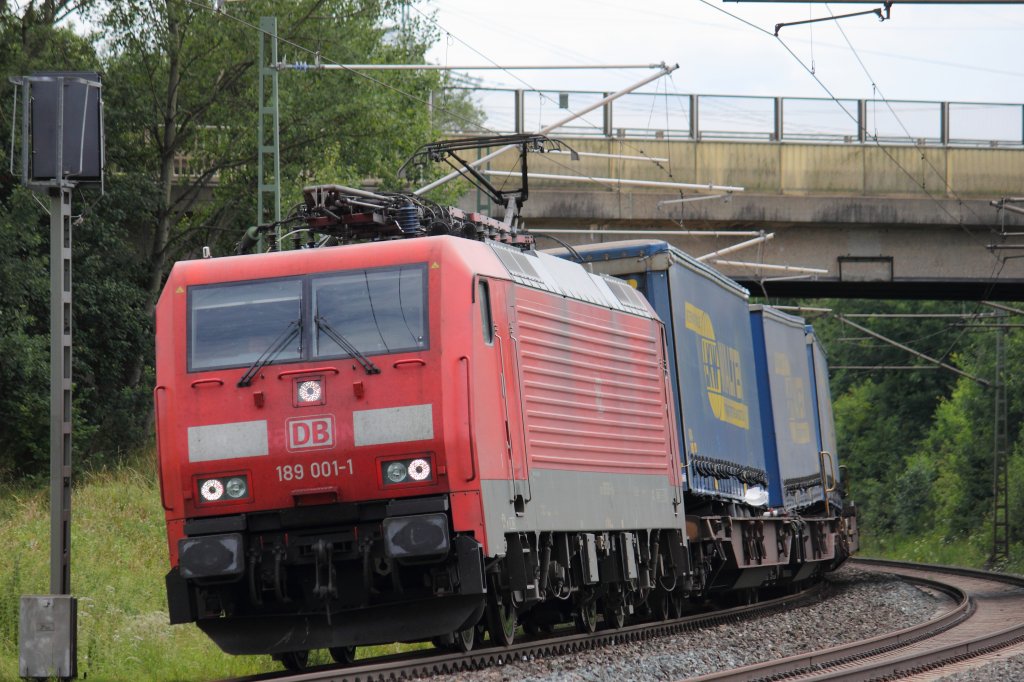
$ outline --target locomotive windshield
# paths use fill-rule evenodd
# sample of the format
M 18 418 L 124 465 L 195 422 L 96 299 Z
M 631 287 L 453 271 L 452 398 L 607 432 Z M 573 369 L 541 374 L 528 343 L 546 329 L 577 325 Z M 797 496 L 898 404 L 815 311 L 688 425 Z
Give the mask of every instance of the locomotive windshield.
M 276 363 L 405 352 L 428 349 L 427 304 L 427 270 L 424 263 L 394 267 L 354 270 L 295 278 L 189 287 L 189 371 L 250 366 L 280 338 L 283 330 L 297 322 L 303 332 L 288 341 L 272 360 Z M 355 355 L 337 342 L 325 329 L 334 330 L 352 345 Z
M 350 272 L 314 279 L 312 287 L 314 315 L 342 333 L 347 340 L 361 352 L 369 355 L 419 350 L 425 346 L 426 333 L 425 300 L 425 269 L 421 266 Z M 346 354 L 343 348 L 317 325 L 313 352 L 318 357 L 333 357 Z
M 189 366 L 191 371 L 223 367 L 244 366 L 256 361 L 290 324 L 300 318 L 302 283 L 300 279 L 253 282 L 190 288 L 189 304 L 190 344 Z M 283 362 L 298 360 L 300 356 L 300 340 L 297 336 L 277 354 L 277 360 Z

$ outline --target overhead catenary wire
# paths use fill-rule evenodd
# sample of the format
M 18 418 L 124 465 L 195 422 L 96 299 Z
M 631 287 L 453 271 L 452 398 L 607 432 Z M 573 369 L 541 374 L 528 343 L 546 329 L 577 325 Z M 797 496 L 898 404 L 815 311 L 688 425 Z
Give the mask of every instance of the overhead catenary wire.
M 340 69 L 388 89 L 414 101 L 429 106 L 435 106 L 431 101 L 410 93 L 355 69 L 348 67 L 333 60 L 324 58 L 320 50 L 313 50 L 283 37 L 279 34 L 271 34 L 265 31 L 261 27 L 234 15 L 208 7 L 193 0 L 182 0 L 187 4 L 213 12 L 218 15 L 226 17 L 238 23 L 261 33 L 265 33 L 274 39 L 314 56 L 319 64 L 335 65 Z M 482 130 L 496 134 L 497 132 L 478 122 L 441 106 L 441 110 L 453 118 L 460 120 Z M 452 173 L 441 180 L 445 182 L 463 174 L 461 173 Z M 500 69 L 506 70 L 475 49 L 473 50 Z M 669 73 L 679 66 L 668 67 L 662 64 L 661 68 L 663 72 L 667 69 Z M 473 48 L 457 37 L 445 31 L 445 33 L 473 49 Z M 437 181 L 427 188 L 431 189 L 444 183 Z M 548 126 L 551 130 L 564 124 L 564 120 L 553 126 Z M 633 90 L 648 82 L 652 79 L 646 79 L 639 85 L 633 86 Z M 424 193 L 427 189 L 416 190 L 417 194 Z M 594 107 L 583 110 L 584 115 Z M 579 115 L 575 115 L 566 120 L 571 120 Z M 564 165 L 554 162 L 561 167 L 565 167 Z M 529 87 L 528 83 L 518 79 Z M 661 73 L 651 78 L 660 77 Z M 474 163 L 482 163 L 481 159 Z M 415 11 L 420 12 L 414 6 Z M 444 29 L 438 24 L 438 28 Z
M 791 56 L 815 81 L 849 118 L 859 125 L 854 117 L 816 74 L 814 70 L 808 67 L 781 38 L 741 17 L 713 4 L 708 0 L 697 0 L 701 3 L 777 40 Z M 986 300 L 994 289 L 1008 258 L 995 257 L 987 289 L 981 298 Z M 945 213 L 950 220 L 971 237 L 977 236 L 964 225 L 962 219 L 956 217 L 935 197 L 922 185 L 921 190 Z M 873 139 L 876 146 L 890 161 L 916 184 L 916 178 L 878 141 L 877 129 Z M 960 333 L 944 353 L 940 356 L 940 360 L 945 360 L 957 345 L 967 330 L 962 328 Z M 958 197 L 959 205 L 973 211 Z M 877 93 L 877 87 L 868 73 L 869 80 L 872 80 L 872 87 Z M 980 303 L 975 310 L 976 313 L 980 308 Z
M 432 17 L 426 14 L 414 6 L 410 5 L 413 10 L 429 21 L 451 38 L 455 39 L 467 48 L 487 61 L 510 75 L 517 81 L 531 90 L 537 92 L 538 96 L 554 104 L 555 100 L 533 86 L 522 78 L 508 70 L 508 68 L 499 65 L 482 52 L 471 45 L 466 41 L 446 29 Z M 585 118 L 585 114 L 590 112 L 595 107 L 590 107 L 574 116 L 596 130 L 603 128 Z M 642 148 L 620 139 L 620 143 L 646 156 L 646 152 Z M 545 132 L 549 132 L 562 125 L 542 127 Z M 671 172 L 655 162 L 658 167 L 670 177 L 672 177 Z M 663 70 L 667 68 L 663 61 L 660 65 Z M 674 68 L 669 70 L 669 73 L 679 67 L 677 63 Z M 538 123 L 539 129 L 542 124 Z
M 878 86 L 876 81 L 869 71 L 841 25 L 837 21 L 836 26 L 843 37 L 856 60 L 881 98 L 908 138 L 913 142 L 914 146 L 921 154 L 921 158 L 942 181 L 946 192 L 950 192 L 960 203 L 964 207 L 976 217 L 978 217 L 971 207 L 967 205 L 949 184 L 948 177 L 944 177 L 931 161 L 922 147 L 911 134 L 884 94 Z M 832 14 L 831 6 L 826 2 L 826 9 Z
M 889 344 L 946 370 L 969 379 L 987 387 L 991 387 L 991 382 L 982 378 L 973 375 L 946 363 L 940 359 L 929 356 L 901 343 L 854 322 L 839 314 L 834 314 L 833 317 L 842 323 L 852 327 L 870 336 Z
M 782 38 L 763 28 L 741 17 L 713 4 L 708 0 L 697 1 L 736 20 L 778 41 L 789 54 L 815 81 L 837 105 L 855 124 L 859 124 L 855 116 L 851 114 L 831 90 L 818 76 L 814 70 L 807 66 Z M 923 193 L 928 196 L 951 221 L 972 237 L 977 236 L 964 225 L 961 219 L 951 213 L 942 202 L 923 186 L 918 184 L 916 177 L 899 162 L 880 142 L 876 133 L 873 137 L 874 145 L 902 172 L 914 182 L 915 186 L 920 186 Z M 958 198 L 959 206 L 965 206 L 964 202 Z
M 338 62 L 323 56 L 321 52 L 307 47 L 276 33 L 267 32 L 258 25 L 237 16 L 215 8 L 195 0 L 176 0 L 183 3 L 228 19 L 257 32 L 262 33 L 280 42 L 317 58 L 321 63 L 337 65 L 343 70 L 413 101 L 428 106 L 436 106 L 429 100 L 392 85 L 359 70 L 348 68 Z M 441 107 L 440 109 L 453 118 L 490 133 L 497 134 L 497 132 L 455 111 Z
M 621 96 L 638 88 L 677 69 L 678 65 L 664 66 L 659 72 L 632 85 L 618 91 L 589 106 L 582 111 L 540 129 L 535 133 L 544 135 L 560 127 L 566 123 Z M 422 194 L 464 174 L 463 172 L 454 172 L 414 191 L 418 194 Z M 472 162 L 472 166 L 478 166 L 494 158 L 508 150 L 512 146 L 505 146 L 491 153 L 485 155 Z

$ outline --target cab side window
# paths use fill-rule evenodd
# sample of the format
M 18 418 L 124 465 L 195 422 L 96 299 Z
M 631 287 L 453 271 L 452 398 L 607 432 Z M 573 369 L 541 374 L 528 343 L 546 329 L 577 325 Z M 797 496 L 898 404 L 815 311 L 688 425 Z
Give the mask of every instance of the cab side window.
M 479 280 L 477 286 L 477 298 L 480 310 L 483 338 L 486 344 L 492 345 L 494 341 L 494 330 L 490 304 L 489 285 L 487 281 Z

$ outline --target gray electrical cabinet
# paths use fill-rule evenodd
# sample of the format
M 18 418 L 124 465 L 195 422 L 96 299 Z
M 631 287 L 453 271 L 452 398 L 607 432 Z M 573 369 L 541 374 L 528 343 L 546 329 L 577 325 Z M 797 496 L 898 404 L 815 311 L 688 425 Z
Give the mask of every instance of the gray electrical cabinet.
M 73 678 L 77 676 L 76 635 L 77 599 L 68 595 L 21 596 L 19 620 L 19 675 L 25 678 Z

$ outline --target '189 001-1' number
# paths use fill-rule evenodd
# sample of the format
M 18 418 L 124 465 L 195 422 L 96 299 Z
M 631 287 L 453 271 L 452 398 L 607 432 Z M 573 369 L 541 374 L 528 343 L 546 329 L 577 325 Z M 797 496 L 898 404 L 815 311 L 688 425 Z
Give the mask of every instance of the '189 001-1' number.
M 353 469 L 352 460 L 348 459 L 346 465 L 333 460 L 320 462 L 314 461 L 307 466 L 302 464 L 276 466 L 279 481 L 303 480 L 307 475 L 313 479 L 337 476 L 346 471 L 353 476 Z

